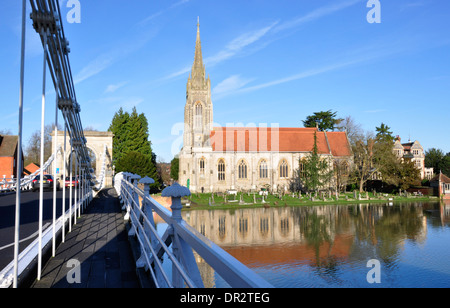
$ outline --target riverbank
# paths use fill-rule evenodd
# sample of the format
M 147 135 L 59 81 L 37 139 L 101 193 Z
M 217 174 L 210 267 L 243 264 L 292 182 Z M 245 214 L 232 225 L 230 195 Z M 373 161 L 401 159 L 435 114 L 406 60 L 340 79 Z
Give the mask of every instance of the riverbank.
M 244 193 L 240 193 L 236 195 L 224 197 L 219 194 L 203 193 L 198 194 L 194 193 L 190 197 L 183 200 L 183 210 L 225 209 L 272 207 L 299 206 L 314 206 L 319 205 L 342 204 L 380 203 L 409 202 L 439 201 L 438 197 L 430 196 L 417 196 L 411 195 L 407 196 L 403 196 L 388 194 L 383 194 L 363 193 L 361 197 L 352 193 L 339 194 L 338 198 L 334 195 L 328 195 L 315 197 L 311 197 L 304 195 L 300 197 L 291 194 L 287 194 L 283 196 L 273 195 L 262 196 Z

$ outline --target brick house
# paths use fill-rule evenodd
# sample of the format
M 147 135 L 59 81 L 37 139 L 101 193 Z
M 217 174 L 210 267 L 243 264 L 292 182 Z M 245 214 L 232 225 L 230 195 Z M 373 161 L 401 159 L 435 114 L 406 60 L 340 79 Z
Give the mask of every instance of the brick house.
M 15 179 L 17 176 L 17 160 L 18 140 L 18 136 L 6 135 L 0 135 L 0 177 L 11 178 L 12 175 Z M 22 167 L 23 165 L 23 153 L 22 155 Z M 23 168 L 22 171 L 23 174 Z
M 445 200 L 450 200 L 450 178 L 441 172 L 440 173 L 430 180 L 430 186 L 436 189 L 439 197 Z
M 397 136 L 394 145 L 394 149 L 393 147 L 394 152 L 397 156 L 402 159 L 409 159 L 413 162 L 417 169 L 419 169 L 421 179 L 431 179 L 433 175 L 433 172 L 432 168 L 425 168 L 425 153 L 423 148 L 421 144 L 417 140 L 413 142 L 409 141 L 406 143 L 401 143 L 401 140 L 399 136 Z

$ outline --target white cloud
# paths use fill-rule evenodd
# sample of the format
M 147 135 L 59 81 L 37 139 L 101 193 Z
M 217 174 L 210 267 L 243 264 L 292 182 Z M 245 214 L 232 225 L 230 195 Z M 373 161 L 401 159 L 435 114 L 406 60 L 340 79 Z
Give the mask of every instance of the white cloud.
M 98 57 L 86 65 L 79 73 L 74 76 L 74 83 L 77 84 L 101 72 L 107 68 L 115 62 L 115 57 L 111 55 L 103 55 Z
M 239 51 L 243 48 L 257 41 L 262 38 L 265 34 L 275 26 L 278 22 L 275 22 L 270 25 L 266 27 L 259 29 L 255 31 L 248 32 L 241 35 L 230 42 L 226 47 L 226 49 L 230 51 L 234 51 L 238 52 Z
M 400 8 L 402 11 L 410 8 L 419 7 L 427 5 L 430 2 L 428 1 L 416 1 L 414 2 L 402 3 Z
M 188 3 L 191 0 L 181 0 L 173 4 L 166 9 L 161 10 L 155 13 L 153 13 L 146 18 L 142 20 L 138 23 L 139 26 L 143 26 L 150 21 L 155 18 L 165 13 L 165 12 L 175 8 L 184 4 Z
M 13 118 L 14 118 L 18 117 L 19 113 L 18 111 L 11 113 L 7 115 L 4 115 L 0 118 L 4 120 L 8 119 Z M 26 108 L 23 108 L 22 112 L 25 113 L 31 110 L 32 109 L 28 107 L 24 107 Z
M 117 84 L 112 84 L 108 85 L 104 92 L 105 93 L 113 93 L 128 83 L 129 82 L 125 81 Z
M 357 63 L 362 62 L 369 59 L 358 59 L 356 60 L 352 60 L 345 62 L 336 63 L 331 65 L 321 67 L 302 72 L 286 77 L 278 79 L 268 82 L 257 85 L 239 89 L 235 92 L 243 93 L 246 92 L 250 92 L 277 85 L 313 76 L 325 73 L 346 67 Z
M 205 58 L 205 65 L 213 66 L 230 58 L 236 55 L 240 52 L 246 47 L 258 41 L 264 37 L 278 22 L 275 22 L 271 24 L 260 29 L 244 33 L 231 41 L 226 45 L 224 49 L 220 51 L 216 54 L 210 57 Z
M 215 87 L 213 88 L 212 93 L 216 100 L 217 99 L 218 99 L 222 96 L 224 96 L 234 92 L 240 89 L 253 80 L 254 79 L 244 79 L 239 76 L 241 75 L 234 75 L 229 77 L 221 82 Z
M 122 59 L 128 56 L 135 51 L 141 48 L 151 39 L 156 35 L 156 32 L 152 30 L 144 33 L 140 33 L 139 39 L 128 38 L 122 41 L 118 41 L 114 43 L 115 47 L 111 50 L 99 56 L 87 64 L 79 73 L 74 76 L 74 83 L 77 84 L 91 77 L 96 75 L 109 67 L 122 58 Z M 105 49 L 109 49 L 106 46 Z M 129 42 L 133 42 L 132 44 Z
M 244 33 L 234 39 L 227 44 L 224 49 L 221 50 L 214 55 L 204 59 L 204 64 L 209 67 L 216 65 L 236 55 L 240 52 L 246 47 L 256 42 L 266 35 L 278 22 L 275 22 L 271 24 L 262 28 Z M 185 74 L 190 71 L 191 67 L 187 66 L 182 69 L 167 76 L 163 79 L 170 79 Z
M 307 14 L 281 24 L 274 29 L 274 32 L 291 29 L 305 23 L 311 22 L 325 16 L 329 15 L 358 3 L 362 3 L 362 0 L 351 0 L 347 1 L 338 3 L 333 3 L 332 5 L 321 7 Z

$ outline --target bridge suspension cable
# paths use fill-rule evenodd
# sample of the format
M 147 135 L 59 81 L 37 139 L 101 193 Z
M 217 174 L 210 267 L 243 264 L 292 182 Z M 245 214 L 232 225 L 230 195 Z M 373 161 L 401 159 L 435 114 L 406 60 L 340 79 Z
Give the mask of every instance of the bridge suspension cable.
M 91 197 L 91 192 L 87 184 L 91 177 L 91 162 L 86 145 L 87 141 L 84 135 L 80 116 L 81 108 L 77 101 L 70 63 L 68 55 L 70 51 L 69 43 L 65 36 L 62 22 L 62 18 L 58 0 L 30 0 L 31 10 L 30 18 L 32 19 L 33 27 L 40 37 L 44 52 L 42 98 L 41 135 L 40 175 L 39 212 L 38 261 L 38 281 L 40 277 L 42 264 L 42 249 L 44 232 L 42 224 L 43 218 L 43 175 L 44 169 L 53 162 L 55 176 L 56 174 L 57 147 L 55 144 L 53 156 L 45 163 L 43 153 L 45 97 L 47 68 L 53 83 L 56 95 L 55 116 L 55 122 L 57 126 L 58 116 L 58 111 L 61 111 L 64 121 L 65 134 L 64 144 L 66 140 L 66 132 L 69 137 L 71 149 L 75 154 L 74 160 L 75 164 L 75 176 L 77 180 L 83 178 L 82 184 L 74 193 L 74 220 L 76 224 L 76 211 L 78 205 L 78 214 L 87 204 Z M 25 45 L 25 26 L 26 0 L 22 0 L 22 27 L 19 106 L 19 121 L 18 157 L 22 157 L 22 128 L 23 106 L 24 61 Z M 20 197 L 21 189 L 16 189 L 16 200 L 14 238 L 14 258 L 13 262 L 14 274 L 9 271 L 6 277 L 2 271 L 3 278 L 13 276 L 13 287 L 17 287 L 19 271 L 19 255 Z M 55 251 L 55 233 L 57 228 L 56 209 L 56 182 L 55 180 L 53 199 L 53 222 L 52 226 L 53 234 L 53 256 Z M 29 184 L 28 179 L 22 181 L 22 162 L 18 158 L 17 171 L 17 182 L 20 186 Z M 72 199 L 70 199 L 69 216 L 69 230 L 71 226 Z M 65 210 L 63 202 L 63 214 L 61 222 L 64 235 Z M 70 168 L 70 182 L 72 187 L 72 162 Z M 64 179 L 66 174 L 64 161 Z M 72 197 L 72 190 L 70 190 L 70 198 Z
M 33 21 L 33 27 L 40 36 L 43 47 L 47 49 L 48 54 L 47 63 L 52 80 L 55 88 L 58 106 L 61 111 L 64 118 L 68 134 L 72 142 L 73 149 L 77 154 L 80 159 L 81 168 L 86 172 L 90 172 L 91 165 L 86 143 L 87 142 L 83 132 L 80 115 L 81 109 L 80 105 L 77 101 L 73 79 L 68 55 L 70 51 L 69 42 L 65 37 L 59 5 L 56 0 L 30 0 L 32 9 L 31 18 Z

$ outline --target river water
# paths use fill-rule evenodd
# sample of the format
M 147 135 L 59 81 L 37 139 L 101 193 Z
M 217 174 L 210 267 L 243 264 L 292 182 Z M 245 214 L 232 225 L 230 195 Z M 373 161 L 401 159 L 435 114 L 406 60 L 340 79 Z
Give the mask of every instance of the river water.
M 280 288 L 317 287 L 450 287 L 450 206 L 437 203 L 418 202 L 414 203 L 344 205 L 223 210 L 203 210 L 183 212 L 183 218 L 198 231 L 210 239 L 276 287 Z M 199 266 L 206 287 L 226 287 L 227 285 L 209 266 L 200 261 Z

